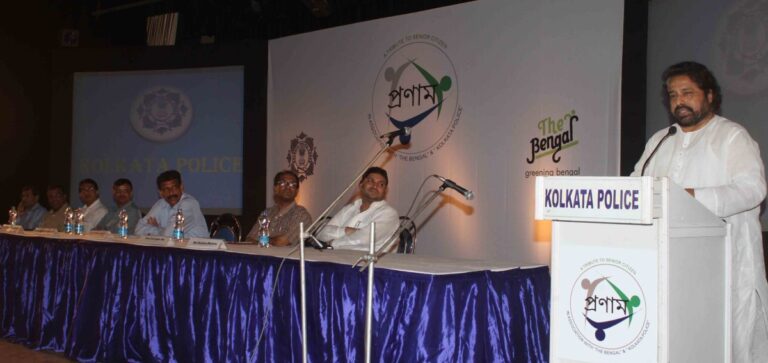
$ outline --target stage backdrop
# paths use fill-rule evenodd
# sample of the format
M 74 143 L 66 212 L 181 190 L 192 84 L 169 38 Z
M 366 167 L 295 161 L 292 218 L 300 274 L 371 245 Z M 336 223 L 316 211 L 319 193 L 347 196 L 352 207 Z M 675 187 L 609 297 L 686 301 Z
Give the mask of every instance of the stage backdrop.
M 316 217 L 380 148 L 379 135 L 407 126 L 412 127 L 409 146 L 385 155 L 377 162 L 390 172 L 389 202 L 404 215 L 423 180 L 434 173 L 449 178 L 474 191 L 476 199 L 468 201 L 454 191 L 446 191 L 418 221 L 417 253 L 479 259 L 505 259 L 524 264 L 549 262 L 549 224 L 539 224 L 533 220 L 534 175 L 617 175 L 619 168 L 619 117 L 623 3 L 610 0 L 573 1 L 569 2 L 485 0 L 331 29 L 271 41 L 268 102 L 268 180 L 280 169 L 293 168 L 302 176 L 300 201 Z M 434 191 L 441 183 L 432 178 L 424 189 Z

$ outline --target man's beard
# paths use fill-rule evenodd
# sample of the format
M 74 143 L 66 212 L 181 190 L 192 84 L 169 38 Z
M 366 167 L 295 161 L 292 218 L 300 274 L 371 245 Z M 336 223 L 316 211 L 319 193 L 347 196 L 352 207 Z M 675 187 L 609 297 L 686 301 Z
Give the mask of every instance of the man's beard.
M 673 118 L 683 127 L 689 127 L 694 126 L 700 123 L 704 118 L 710 114 L 710 108 L 708 104 L 704 104 L 701 109 L 695 112 L 689 107 L 681 105 L 676 107 L 672 114 Z M 681 109 L 687 109 L 689 112 L 688 116 L 682 117 L 677 116 L 677 111 Z

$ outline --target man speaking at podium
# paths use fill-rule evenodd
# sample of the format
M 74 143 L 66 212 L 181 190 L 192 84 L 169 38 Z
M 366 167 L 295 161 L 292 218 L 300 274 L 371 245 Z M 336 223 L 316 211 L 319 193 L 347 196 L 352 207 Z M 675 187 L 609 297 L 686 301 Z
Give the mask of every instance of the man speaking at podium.
M 716 79 L 705 66 L 694 62 L 683 62 L 668 67 L 662 75 L 664 103 L 675 125 L 657 132 L 649 140 L 631 176 L 669 177 L 713 213 L 732 225 L 733 248 L 732 275 L 732 356 L 734 362 L 768 362 L 768 291 L 759 218 L 760 204 L 766 196 L 766 184 L 763 164 L 758 145 L 741 125 L 720 116 L 721 94 Z

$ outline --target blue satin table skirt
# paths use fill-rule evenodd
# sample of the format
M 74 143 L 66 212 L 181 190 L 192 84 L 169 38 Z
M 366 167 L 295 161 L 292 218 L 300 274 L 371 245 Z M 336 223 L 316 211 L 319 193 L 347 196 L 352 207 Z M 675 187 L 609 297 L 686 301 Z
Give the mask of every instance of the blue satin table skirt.
M 58 351 L 81 362 L 301 362 L 301 327 L 298 260 L 286 260 L 277 277 L 281 258 L 213 251 L 201 251 L 76 240 L 61 240 L 0 234 L 0 336 L 39 349 Z M 545 267 L 437 275 L 376 268 L 374 292 L 372 362 L 547 362 L 549 349 L 549 270 Z M 365 297 L 368 274 L 346 265 L 326 262 L 308 262 L 307 271 L 308 352 L 310 362 L 359 362 L 364 360 Z

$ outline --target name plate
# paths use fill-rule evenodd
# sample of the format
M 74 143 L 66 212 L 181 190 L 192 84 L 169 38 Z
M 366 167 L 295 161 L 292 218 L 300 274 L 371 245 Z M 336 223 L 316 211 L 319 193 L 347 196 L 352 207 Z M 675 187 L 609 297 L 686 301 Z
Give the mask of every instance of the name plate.
M 535 218 L 539 220 L 563 220 L 620 223 L 647 224 L 652 223 L 654 198 L 652 177 L 536 177 Z
M 220 239 L 198 238 L 190 238 L 187 243 L 186 247 L 191 249 L 208 250 L 227 250 L 225 241 Z

